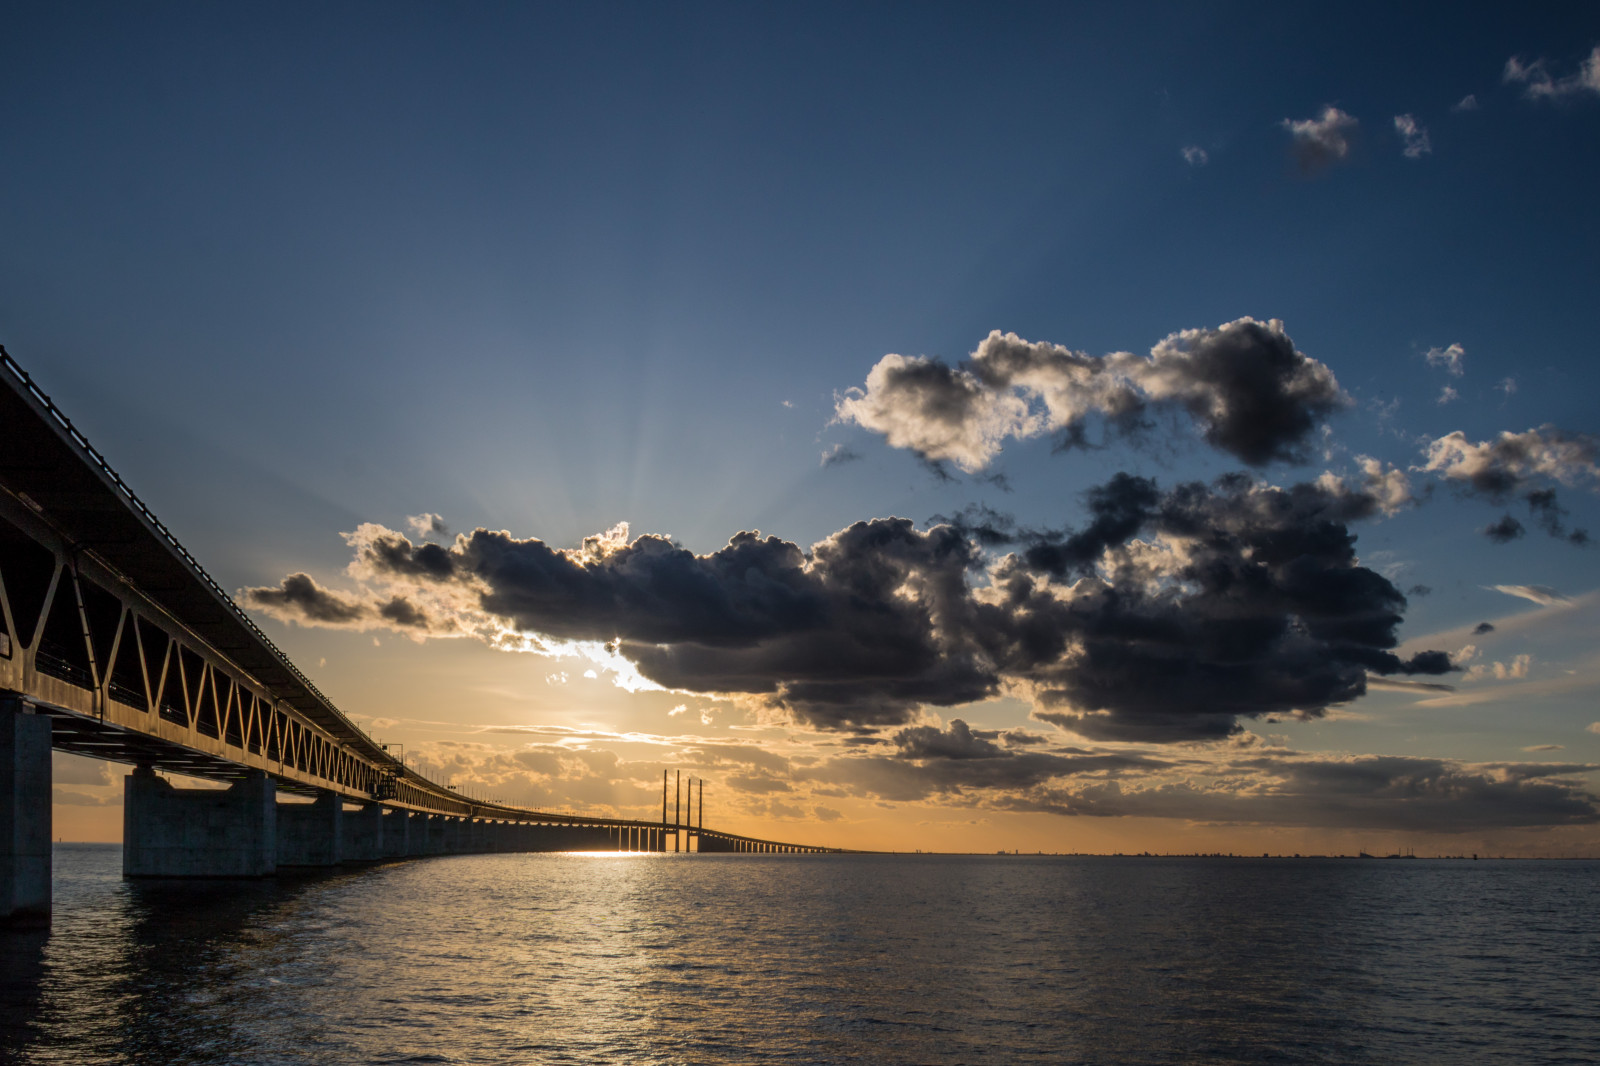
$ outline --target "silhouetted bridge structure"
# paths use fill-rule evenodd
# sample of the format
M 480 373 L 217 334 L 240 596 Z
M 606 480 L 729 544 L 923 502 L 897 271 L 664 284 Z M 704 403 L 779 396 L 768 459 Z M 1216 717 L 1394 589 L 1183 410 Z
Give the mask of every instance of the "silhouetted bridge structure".
M 259 877 L 283 867 L 320 866 L 423 855 L 511 851 L 668 851 L 792 853 L 840 850 L 706 830 L 701 819 L 683 818 L 682 794 L 669 813 L 665 777 L 661 820 L 634 820 L 551 812 L 474 800 L 409 768 L 340 712 L 216 583 L 0 346 L 0 920 L 46 918 L 51 894 L 51 749 L 135 765 L 124 789 L 124 875 L 138 877 Z M 228 784 L 226 788 L 175 788 L 157 770 Z

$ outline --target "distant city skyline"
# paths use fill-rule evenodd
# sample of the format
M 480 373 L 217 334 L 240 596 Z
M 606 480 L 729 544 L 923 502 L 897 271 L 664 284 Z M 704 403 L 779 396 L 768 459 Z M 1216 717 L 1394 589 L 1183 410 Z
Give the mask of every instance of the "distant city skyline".
M 0 339 L 243 607 L 349 716 L 441 779 L 513 802 L 649 817 L 664 769 L 706 779 L 706 825 L 772 838 L 895 850 L 1600 854 L 1600 439 L 1595 421 L 1600 139 L 1600 14 L 1590 10 L 1054 6 L 822 5 L 769 9 L 703 3 L 684 7 L 23 8 L 1 48 Z M 121 769 L 58 755 L 55 824 L 66 839 L 116 839 Z

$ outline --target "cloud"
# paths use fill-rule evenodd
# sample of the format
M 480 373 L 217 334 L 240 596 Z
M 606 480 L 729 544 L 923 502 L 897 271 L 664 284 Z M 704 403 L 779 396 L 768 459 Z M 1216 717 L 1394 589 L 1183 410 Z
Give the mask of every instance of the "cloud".
M 820 463 L 821 467 L 830 467 L 860 460 L 864 457 L 858 452 L 841 443 L 836 443 L 822 453 Z
M 994 561 L 963 527 L 941 524 L 922 531 L 902 517 L 857 522 L 808 548 L 743 531 L 717 552 L 699 556 L 657 535 L 630 538 L 622 525 L 569 550 L 480 528 L 442 548 L 369 523 L 346 537 L 357 553 L 349 572 L 368 584 L 360 595 L 321 589 L 293 574 L 283 587 L 309 585 L 316 595 L 246 588 L 240 601 L 303 624 L 355 627 L 384 624 L 417 635 L 471 636 L 507 650 L 585 655 L 624 684 L 753 700 L 821 730 L 868 731 L 912 724 L 923 706 L 955 706 L 1012 691 L 1035 700 L 1041 718 L 1094 737 L 1164 741 L 1228 735 L 1243 718 L 1291 712 L 1314 716 L 1364 693 L 1367 674 L 1438 674 L 1452 669 L 1444 653 L 1392 654 L 1406 599 L 1387 578 L 1358 564 L 1346 522 L 1379 514 L 1386 500 L 1372 492 L 1305 484 L 1279 489 L 1236 475 L 1161 491 L 1153 481 L 1121 475 L 1087 493 L 1091 521 L 1079 530 L 1035 531 L 995 528 L 1016 550 Z M 385 611 L 395 601 L 415 607 L 415 620 Z
M 247 588 L 238 593 L 240 601 L 247 606 L 255 607 L 278 619 L 328 627 L 362 628 L 371 622 L 371 609 L 369 605 L 350 595 L 323 587 L 307 574 L 299 572 L 286 576 L 277 588 Z
M 1439 405 L 1444 405 L 1459 399 L 1459 391 L 1452 386 L 1446 385 L 1441 388 L 1440 394 L 1436 402 Z
M 1560 744 L 1537 744 L 1535 745 L 1525 746 L 1521 750 L 1530 753 L 1565 750 L 1565 746 Z
M 1375 501 L 1379 509 L 1386 515 L 1392 516 L 1415 502 L 1411 484 L 1405 472 L 1391 465 L 1387 465 L 1372 457 L 1363 455 L 1355 457 L 1364 477 L 1363 490 Z
M 1201 147 L 1194 144 L 1181 148 L 1181 156 L 1186 163 L 1193 167 L 1205 166 L 1209 160 L 1208 153 Z
M 437 514 L 425 512 L 419 515 L 409 516 L 406 520 L 407 524 L 419 538 L 434 534 L 447 535 L 449 531 L 442 517 Z
M 1424 357 L 1428 365 L 1432 367 L 1443 367 L 1452 376 L 1458 377 L 1464 375 L 1464 360 L 1465 352 L 1463 346 L 1457 342 L 1443 348 L 1437 347 L 1429 348 Z
M 1427 443 L 1427 462 L 1419 469 L 1439 475 L 1493 499 L 1502 499 L 1539 479 L 1549 478 L 1568 485 L 1590 482 L 1600 486 L 1600 440 L 1588 434 L 1569 432 L 1547 425 L 1520 433 L 1505 431 L 1490 441 L 1472 442 L 1459 430 Z
M 1432 151 L 1428 131 L 1419 124 L 1410 113 L 1393 117 L 1393 124 L 1403 143 L 1403 154 L 1406 158 L 1416 160 Z
M 1518 56 L 1508 59 L 1503 72 L 1504 84 L 1522 84 L 1524 97 L 1531 100 L 1557 99 L 1587 92 L 1600 93 L 1600 45 L 1597 45 L 1580 64 L 1577 72 L 1557 79 L 1551 75 L 1543 58 L 1525 64 Z
M 899 731 L 894 738 L 905 756 L 912 758 L 950 758 L 957 759 L 1005 757 L 1006 751 L 989 739 L 975 735 L 966 722 L 960 719 L 953 719 L 947 732 L 933 726 L 912 727 Z
M 1088 495 L 1092 521 L 1079 532 L 1036 538 L 997 573 L 997 595 L 1021 609 L 1039 577 L 1075 581 L 1054 608 L 1037 601 L 1029 610 L 1027 637 L 1041 648 L 1051 631 L 1071 638 L 1070 653 L 1040 662 L 1028 674 L 1045 709 L 1034 716 L 1097 739 L 1165 741 L 1231 734 L 1241 718 L 1293 712 L 1314 717 L 1365 692 L 1367 674 L 1439 674 L 1453 669 L 1443 652 L 1424 652 L 1405 661 L 1390 653 L 1406 599 L 1385 577 L 1358 565 L 1345 522 L 1377 511 L 1375 499 L 1305 484 L 1283 489 L 1253 484 L 1237 474 L 1208 487 L 1194 482 L 1161 494 L 1148 480 L 1120 475 Z M 1156 543 L 1132 539 L 1141 532 Z
M 1550 586 L 1542 585 L 1495 585 L 1487 587 L 1507 595 L 1528 600 L 1542 606 L 1569 606 L 1573 601 Z
M 1494 543 L 1505 544 L 1524 536 L 1526 531 L 1524 526 L 1510 514 L 1506 514 L 1482 530 L 1483 534 Z
M 1576 778 L 1597 768 L 1588 764 L 1465 764 L 1443 759 L 1392 756 L 1312 757 L 1263 753 L 1234 761 L 1226 778 L 1214 781 L 1159 781 L 1145 785 L 1114 780 L 1060 788 L 1040 788 L 1003 804 L 1009 808 L 1084 816 L 1180 818 L 1210 824 L 1294 826 L 1312 828 L 1381 829 L 1447 833 L 1563 825 L 1589 825 L 1600 821 L 1600 805 Z
M 840 756 L 802 774 L 803 779 L 886 802 L 957 801 L 980 809 L 1047 813 L 1076 817 L 1177 819 L 1191 823 L 1349 829 L 1383 829 L 1454 833 L 1503 828 L 1529 828 L 1600 823 L 1600 803 L 1580 779 L 1600 767 L 1581 763 L 1467 763 L 1430 757 L 1304 754 L 1274 747 L 1249 734 L 1228 745 L 1199 750 L 1179 760 L 1154 759 L 1136 754 L 1070 749 L 1052 753 L 961 755 L 928 754 L 920 750 Z
M 1536 525 L 1546 533 L 1584 547 L 1591 539 L 1584 529 L 1568 529 L 1562 521 L 1567 513 L 1559 504 L 1554 488 L 1538 487 L 1551 479 L 1566 485 L 1587 484 L 1592 488 L 1600 487 L 1600 440 L 1587 434 L 1567 432 L 1549 425 L 1521 433 L 1504 432 L 1491 441 L 1472 442 L 1459 430 L 1427 443 L 1427 463 L 1414 469 L 1435 473 L 1467 492 L 1501 503 L 1514 494 L 1522 496 Z M 1483 531 L 1495 542 L 1504 543 L 1521 537 L 1526 529 L 1508 513 Z
M 427 612 L 403 595 L 380 596 L 369 594 L 358 596 L 323 587 L 304 572 L 286 576 L 278 587 L 257 587 L 241 589 L 235 596 L 242 605 L 256 608 L 281 621 L 330 628 L 340 628 L 360 631 L 375 628 L 393 628 L 417 637 L 430 633 L 437 636 L 447 635 L 445 630 L 435 628 Z
M 1480 622 L 1472 629 L 1472 634 L 1476 636 L 1486 634 L 1494 631 L 1496 627 L 1492 623 L 1486 622 Z
M 1243 318 L 1214 329 L 1194 329 L 1172 334 L 1153 347 L 1148 358 L 1124 352 L 1097 357 L 1045 342 L 1028 342 L 1014 334 L 990 333 L 963 366 L 951 366 L 935 358 L 887 355 L 870 371 L 864 388 L 852 388 L 836 400 L 836 418 L 883 434 L 891 446 L 911 450 L 929 463 L 951 462 L 969 474 L 985 468 L 1008 439 L 1024 440 L 1051 432 L 1076 430 L 1092 414 L 1103 416 L 1111 429 L 1131 432 L 1141 427 L 1147 408 L 1158 407 L 1187 412 L 1209 444 L 1252 465 L 1303 460 L 1318 422 L 1349 403 L 1328 367 L 1296 350 L 1280 322 Z
M 1492 678 L 1499 681 L 1524 680 L 1530 676 L 1533 657 L 1525 653 L 1516 656 L 1509 662 L 1495 661 L 1475 664 L 1466 670 L 1464 679 L 1469 682 L 1477 682 Z
M 1479 102 L 1474 94 L 1468 94 L 1450 108 L 1451 112 L 1460 113 L 1475 111 L 1479 108 Z
M 1600 734 L 1600 722 L 1594 722 L 1585 727 L 1587 732 L 1596 734 Z
M 1358 119 L 1329 104 L 1316 119 L 1293 120 L 1285 119 L 1279 124 L 1291 133 L 1293 155 L 1304 173 L 1314 173 L 1346 159 L 1350 150 L 1349 138 L 1359 126 Z
M 1507 376 L 1494 386 L 1497 390 L 1502 392 L 1508 399 L 1518 391 L 1518 382 L 1514 376 Z
M 1392 679 L 1379 676 L 1368 676 L 1367 681 L 1368 689 L 1399 691 L 1455 692 L 1455 686 L 1444 684 Z

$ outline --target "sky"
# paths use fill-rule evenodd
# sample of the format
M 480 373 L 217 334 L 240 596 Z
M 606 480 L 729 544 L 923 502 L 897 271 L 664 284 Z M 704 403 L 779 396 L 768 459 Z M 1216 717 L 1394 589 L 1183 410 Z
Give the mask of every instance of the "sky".
M 547 808 L 658 817 L 662 769 L 705 780 L 706 824 L 764 837 L 867 849 L 1600 855 L 1600 425 L 1596 425 L 1600 131 L 1600 10 L 1591 5 L 919 4 L 449 5 L 14 5 L 0 51 L 0 341 L 282 649 L 359 725 L 464 792 Z M 121 768 L 57 755 L 55 825 L 66 839 L 118 839 Z

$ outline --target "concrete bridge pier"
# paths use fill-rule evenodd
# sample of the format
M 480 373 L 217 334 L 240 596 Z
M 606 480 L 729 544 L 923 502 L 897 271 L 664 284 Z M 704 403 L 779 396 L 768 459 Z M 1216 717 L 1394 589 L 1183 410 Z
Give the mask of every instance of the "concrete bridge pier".
M 411 837 L 411 825 L 413 818 L 409 811 L 391 809 L 382 811 L 380 829 L 380 857 L 385 858 L 402 858 L 414 854 Z
M 363 804 L 359 810 L 342 814 L 342 829 L 344 836 L 344 850 L 341 862 L 372 862 L 383 858 L 383 825 L 384 813 L 380 803 Z
M 253 771 L 226 790 L 176 788 L 147 766 L 139 766 L 125 778 L 123 867 L 124 877 L 259 877 L 274 874 L 277 863 L 277 807 L 274 784 L 261 771 Z
M 18 698 L 0 699 L 0 924 L 45 924 L 50 920 L 52 857 L 51 768 L 51 727 L 49 718 L 32 713 L 32 705 Z
M 345 851 L 343 799 L 332 791 L 320 791 L 312 804 L 282 804 L 277 807 L 277 862 L 279 866 L 336 866 L 343 860 Z

